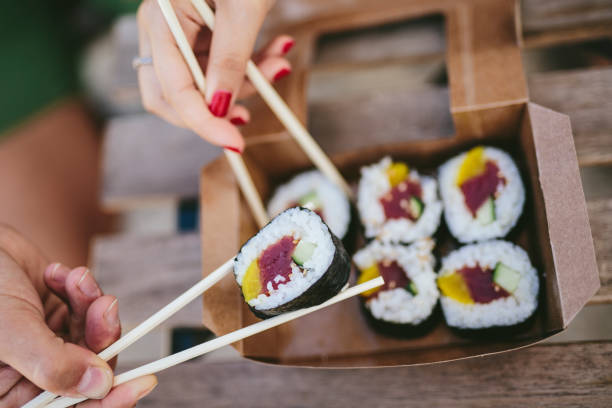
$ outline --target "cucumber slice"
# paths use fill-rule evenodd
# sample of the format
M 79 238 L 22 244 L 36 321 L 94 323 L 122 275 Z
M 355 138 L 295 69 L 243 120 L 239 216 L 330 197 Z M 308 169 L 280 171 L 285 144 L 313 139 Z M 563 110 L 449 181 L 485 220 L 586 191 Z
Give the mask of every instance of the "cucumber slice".
M 489 224 L 496 220 L 495 207 L 495 203 L 493 197 L 489 197 L 481 206 L 476 213 L 476 218 L 480 224 L 485 225 Z
M 419 293 L 418 292 L 416 285 L 415 286 L 414 282 L 411 282 L 406 285 L 405 289 L 409 292 L 414 296 L 415 296 Z
M 293 261 L 298 265 L 301 266 L 311 258 L 316 247 L 316 244 L 304 241 L 300 241 L 295 248 L 292 257 Z
M 416 196 L 412 196 L 409 203 L 410 213 L 415 220 L 418 220 L 423 212 L 424 207 L 424 203 L 417 197 Z
M 321 207 L 321 202 L 316 192 L 315 191 L 311 191 L 300 198 L 298 202 L 300 206 L 313 210 Z
M 513 293 L 516 289 L 520 280 L 520 274 L 516 271 L 505 265 L 500 262 L 498 262 L 493 272 L 493 281 L 498 285 L 508 292 Z

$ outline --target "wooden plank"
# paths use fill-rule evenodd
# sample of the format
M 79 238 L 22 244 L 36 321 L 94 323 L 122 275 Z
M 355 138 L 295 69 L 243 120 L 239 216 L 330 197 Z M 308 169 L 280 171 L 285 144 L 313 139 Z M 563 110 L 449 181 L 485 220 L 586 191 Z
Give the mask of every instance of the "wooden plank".
M 348 72 L 322 77 L 314 73 L 311 85 L 311 94 L 342 95 L 334 98 L 319 98 L 310 104 L 309 121 L 310 129 L 326 151 L 336 153 L 359 147 L 352 143 L 352 139 L 368 141 L 372 143 L 390 143 L 400 140 L 449 136 L 453 130 L 448 103 L 448 95 L 445 88 L 429 85 L 423 85 L 414 89 L 414 84 L 402 78 L 402 71 L 387 71 L 388 75 L 381 82 L 361 90 L 361 95 L 353 95 L 350 89 L 352 80 L 358 76 Z M 569 115 L 571 120 L 580 165 L 612 164 L 612 67 L 561 72 L 534 73 L 529 77 L 530 95 L 534 102 Z M 349 93 L 352 98 L 344 98 Z
M 96 238 L 92 245 L 90 265 L 104 292 L 117 296 L 120 309 L 120 317 L 125 327 L 132 327 L 138 324 L 182 293 L 201 279 L 200 239 L 198 233 L 158 236 L 119 235 Z M 201 302 L 196 300 L 183 309 L 161 326 L 168 328 L 181 326 L 196 327 L 201 326 Z
M 612 303 L 612 206 L 612 199 L 608 198 L 588 202 L 588 208 L 590 221 L 595 247 L 602 287 L 594 297 L 590 303 Z
M 152 115 L 146 114 L 121 116 L 108 122 L 104 137 L 102 166 L 103 170 L 102 204 L 110 209 L 138 204 L 138 198 L 149 200 L 156 199 L 178 199 L 184 197 L 196 197 L 199 190 L 199 176 L 201 168 L 220 154 L 221 149 L 206 142 L 191 131 L 175 127 Z
M 244 361 L 227 363 L 208 363 L 204 359 L 180 365 L 159 374 L 159 387 L 138 404 L 144 407 L 190 406 L 225 407 L 333 407 L 353 406 L 386 408 L 394 407 L 451 406 L 455 408 L 468 407 L 508 407 L 527 406 L 550 407 L 609 407 L 612 396 L 612 381 L 609 362 L 612 358 L 612 342 L 590 342 L 581 344 L 541 345 L 514 352 L 438 365 L 370 370 L 316 370 L 301 368 L 284 368 Z
M 612 108 L 612 68 L 595 68 L 589 69 L 558 72 L 537 73 L 529 76 L 529 82 L 530 98 L 537 103 L 570 116 L 579 161 L 581 165 L 590 165 L 612 163 Z
M 609 25 L 612 21 L 612 0 L 521 0 L 521 10 L 523 30 L 526 33 L 534 33 L 538 32 L 568 29 L 577 27 L 602 26 Z
M 365 71 L 341 72 L 327 70 L 315 71 L 312 76 L 309 93 L 313 96 L 309 107 L 309 128 L 326 151 L 331 154 L 361 147 L 353 141 L 360 140 L 364 143 L 392 143 L 399 140 L 443 137 L 453 133 L 453 125 L 449 111 L 448 92 L 446 88 L 429 84 L 416 84 L 400 65 L 372 71 L 381 79 L 374 90 L 372 83 L 364 80 L 373 76 Z M 138 198 L 150 200 L 155 197 L 173 198 L 197 195 L 198 185 L 197 176 L 201 167 L 221 152 L 188 131 L 176 128 L 150 115 L 132 115 L 112 120 L 107 128 L 103 162 L 104 178 L 102 198 L 105 205 L 111 207 L 128 204 Z M 580 165 L 590 165 L 612 163 L 612 85 L 612 67 L 561 72 L 551 72 L 532 74 L 529 79 L 531 97 L 535 102 L 567 114 L 571 118 Z M 435 76 L 435 68 L 427 64 L 421 71 L 410 71 L 421 78 Z M 360 86 L 352 85 L 357 78 Z

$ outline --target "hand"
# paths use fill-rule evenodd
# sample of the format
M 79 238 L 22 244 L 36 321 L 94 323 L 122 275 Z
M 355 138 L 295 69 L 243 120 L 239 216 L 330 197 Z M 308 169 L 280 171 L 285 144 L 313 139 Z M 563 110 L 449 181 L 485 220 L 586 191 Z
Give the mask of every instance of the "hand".
M 143 0 L 138 12 L 140 56 L 152 56 L 153 66 L 140 66 L 138 73 L 142 102 L 147 110 L 178 126 L 189 128 L 211 143 L 240 151 L 244 149 L 244 141 L 235 126 L 249 122 L 249 111 L 242 106 L 233 105 L 235 98 L 243 98 L 255 92 L 253 86 L 244 80 L 246 64 L 251 57 L 257 34 L 273 0 L 215 0 L 216 10 L 215 32 L 211 33 L 189 0 L 177 0 L 172 3 L 178 19 L 206 77 L 205 98 L 197 88 L 156 0 Z M 273 81 L 291 72 L 289 62 L 283 57 L 293 45 L 293 39 L 288 36 L 278 36 L 253 59 L 268 80 Z
M 19 407 L 39 394 L 42 388 L 60 395 L 75 397 L 86 397 L 94 399 L 78 405 L 85 407 L 130 407 L 155 387 L 157 381 L 154 376 L 143 377 L 112 389 L 114 360 L 109 365 L 95 355 L 119 338 L 121 331 L 116 300 L 113 296 L 103 295 L 92 275 L 87 268 L 81 267 L 72 270 L 61 264 L 49 264 L 35 247 L 12 229 L 0 223 L 0 407 Z

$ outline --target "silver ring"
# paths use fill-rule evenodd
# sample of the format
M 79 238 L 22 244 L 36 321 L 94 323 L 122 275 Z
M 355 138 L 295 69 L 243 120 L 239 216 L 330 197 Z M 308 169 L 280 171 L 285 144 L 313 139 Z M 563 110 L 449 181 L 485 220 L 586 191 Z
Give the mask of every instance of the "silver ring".
M 147 56 L 145 57 L 135 57 L 132 61 L 132 66 L 134 70 L 136 70 L 140 67 L 144 65 L 152 65 L 153 61 L 151 56 Z

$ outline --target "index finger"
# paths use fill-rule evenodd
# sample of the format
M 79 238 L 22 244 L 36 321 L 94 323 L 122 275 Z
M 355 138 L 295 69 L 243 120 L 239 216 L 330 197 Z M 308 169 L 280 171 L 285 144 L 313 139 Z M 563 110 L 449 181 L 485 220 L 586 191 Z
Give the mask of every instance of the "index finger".
M 176 44 L 168 27 L 164 22 L 163 26 L 149 31 L 153 62 L 165 98 L 176 111 L 186 125 L 206 140 L 216 145 L 231 147 L 240 151 L 244 150 L 244 141 L 238 130 L 226 120 L 214 117 L 207 106 L 203 95 L 196 87 L 193 77 Z

